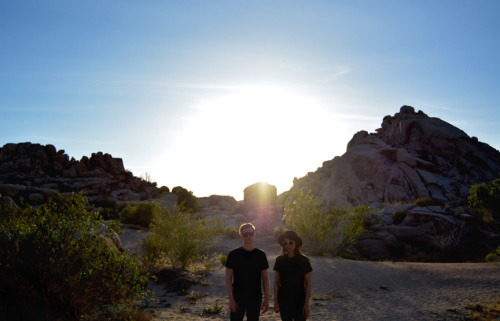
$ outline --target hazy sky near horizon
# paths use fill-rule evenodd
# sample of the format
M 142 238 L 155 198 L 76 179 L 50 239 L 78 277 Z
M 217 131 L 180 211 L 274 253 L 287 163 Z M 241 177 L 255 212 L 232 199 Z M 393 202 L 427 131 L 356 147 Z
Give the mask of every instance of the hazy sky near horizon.
M 101 151 L 123 159 L 125 167 L 138 177 L 146 173 L 161 186 L 183 186 L 198 196 L 229 195 L 242 200 L 244 187 L 259 181 L 276 185 L 280 193 L 290 188 L 294 177 L 301 177 L 321 166 L 323 162 L 343 154 L 350 139 L 359 130 L 376 131 L 385 115 L 394 115 L 402 105 L 410 105 L 432 117 L 440 118 L 500 150 L 500 0 L 349 1 L 240 0 L 144 1 L 115 0 L 103 1 L 39 1 L 7 0 L 0 2 L 0 144 L 27 142 L 53 145 L 76 159 Z

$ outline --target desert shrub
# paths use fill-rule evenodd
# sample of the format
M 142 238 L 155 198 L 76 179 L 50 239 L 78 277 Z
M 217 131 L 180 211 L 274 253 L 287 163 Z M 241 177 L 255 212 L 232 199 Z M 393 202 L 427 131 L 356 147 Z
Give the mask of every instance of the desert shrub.
M 60 320 L 99 319 L 99 315 L 120 307 L 143 294 L 148 278 L 142 274 L 137 264 L 137 260 L 109 245 L 106 239 L 109 229 L 105 228 L 98 213 L 87 211 L 88 200 L 80 194 L 67 198 L 59 196 L 36 209 L 29 207 L 22 209 L 14 209 L 2 207 L 0 218 L 0 284 L 0 304 L 5 304 L 4 312 L 15 313 L 19 319 Z
M 237 228 L 233 226 L 226 226 L 223 231 L 224 235 L 225 235 L 231 238 L 231 239 L 235 239 L 239 238 L 239 233 L 238 228 Z
M 227 261 L 227 255 L 221 254 L 220 257 L 220 262 L 222 266 L 226 266 L 225 265 Z
M 477 303 L 472 303 L 465 307 L 468 315 L 459 320 L 478 320 L 491 321 L 500 319 L 500 299 L 496 299 L 485 304 Z
M 486 256 L 485 259 L 486 262 L 500 262 L 500 247 L 497 247 L 496 250 L 493 251 Z
M 312 251 L 313 254 L 323 254 L 326 252 L 336 255 L 343 252 L 348 247 L 355 244 L 357 239 L 365 228 L 367 214 L 369 211 L 369 207 L 360 207 L 349 209 L 345 209 L 334 206 L 332 207 L 326 207 L 320 199 L 313 196 L 310 190 L 303 189 L 293 191 L 285 203 L 285 225 L 295 230 L 303 239 L 305 247 Z
M 215 314 L 219 314 L 224 311 L 224 307 L 219 305 L 217 303 L 213 306 L 211 306 L 203 309 L 203 312 L 206 314 L 210 314 L 214 315 Z
M 119 219 L 120 212 L 119 209 L 120 206 L 116 200 L 108 198 L 104 198 L 104 199 L 96 201 L 94 204 L 94 206 L 102 208 L 100 212 L 101 216 L 106 220 L 115 219 Z
M 151 226 L 151 231 L 141 243 L 142 252 L 146 261 L 153 263 L 165 258 L 170 262 L 173 268 L 187 269 L 192 260 L 200 259 L 203 249 L 207 247 L 210 239 L 220 231 L 220 221 L 213 219 L 198 217 L 188 212 L 181 211 L 179 207 L 175 206 L 171 211 L 164 207 L 156 206 L 153 212 L 153 218 Z
M 440 206 L 440 207 L 444 206 L 444 202 L 440 200 L 432 198 L 420 198 L 416 200 L 415 200 L 414 204 L 421 207 L 436 206 Z
M 153 202 L 143 202 L 145 203 L 134 204 L 129 204 L 122 209 L 121 214 L 121 222 L 127 224 L 132 224 L 139 225 L 145 227 L 149 227 L 152 222 L 154 210 L 158 205 Z
M 490 254 L 486 255 L 485 260 L 487 262 L 499 262 L 500 260 L 500 258 L 494 253 L 488 253 Z
M 196 212 L 199 208 L 199 203 L 197 199 L 194 195 L 192 191 L 188 191 L 188 190 L 180 186 L 177 186 L 172 189 L 172 193 L 176 194 L 178 198 L 178 200 L 177 204 L 182 208 Z
M 475 212 L 482 215 L 484 221 L 489 222 L 493 220 L 500 220 L 500 178 L 494 180 L 489 183 L 474 184 L 470 190 L 470 194 L 468 198 L 468 206 Z

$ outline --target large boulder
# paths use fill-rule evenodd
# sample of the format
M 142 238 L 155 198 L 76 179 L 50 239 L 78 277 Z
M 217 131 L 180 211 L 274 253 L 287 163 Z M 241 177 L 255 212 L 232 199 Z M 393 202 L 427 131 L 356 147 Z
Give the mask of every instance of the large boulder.
M 259 182 L 249 186 L 244 189 L 244 204 L 247 209 L 251 209 L 257 207 L 273 205 L 275 204 L 277 197 L 277 190 L 276 186 L 263 182 Z

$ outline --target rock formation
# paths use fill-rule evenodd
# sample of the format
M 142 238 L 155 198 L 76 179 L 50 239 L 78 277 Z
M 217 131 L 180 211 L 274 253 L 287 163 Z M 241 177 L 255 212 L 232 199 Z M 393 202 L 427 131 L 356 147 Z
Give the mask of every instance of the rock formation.
M 358 205 L 362 204 L 377 208 L 396 202 L 412 202 L 420 198 L 432 198 L 450 206 L 463 205 L 472 184 L 480 182 L 488 182 L 500 176 L 500 152 L 474 138 L 470 137 L 459 129 L 440 119 L 429 117 L 422 112 L 415 112 L 414 107 L 404 106 L 393 116 L 386 116 L 380 129 L 371 134 L 365 131 L 357 132 L 348 144 L 346 153 L 329 161 L 324 162 L 322 167 L 295 181 L 294 188 L 307 187 L 330 204 L 349 205 Z
M 122 159 L 114 158 L 110 155 L 101 152 L 92 154 L 90 158 L 85 156 L 79 161 L 69 157 L 63 150 L 58 150 L 52 145 L 45 145 L 26 143 L 19 144 L 7 144 L 0 148 L 0 194 L 6 203 L 11 199 L 17 204 L 25 204 L 38 205 L 44 202 L 52 195 L 58 193 L 67 194 L 83 192 L 88 198 L 91 203 L 99 204 L 108 201 L 122 202 L 146 200 L 165 196 L 169 191 L 167 187 L 157 188 L 155 184 L 136 177 L 130 172 L 125 170 Z
M 356 254 L 367 259 L 454 260 L 471 260 L 484 258 L 486 253 L 500 245 L 500 229 L 497 223 L 487 225 L 467 209 L 467 196 L 473 183 L 488 182 L 500 176 L 500 152 L 440 119 L 430 117 L 410 106 L 404 106 L 393 116 L 386 116 L 376 133 L 361 131 L 355 134 L 349 143 L 345 154 L 323 163 L 323 166 L 301 178 L 295 179 L 292 189 L 308 188 L 329 205 L 351 206 L 366 205 L 372 209 L 367 229 L 359 238 L 356 248 L 351 249 Z M 4 145 L 0 150 L 0 194 L 2 201 L 14 205 L 39 205 L 56 193 L 66 194 L 83 192 L 92 204 L 106 208 L 112 204 L 156 200 L 161 200 L 169 206 L 175 205 L 179 198 L 167 189 L 133 176 L 131 172 L 125 170 L 121 159 L 100 152 L 77 161 L 51 145 L 21 143 Z M 287 197 L 288 191 L 277 197 L 276 186 L 261 182 L 248 186 L 244 191 L 244 200 L 239 202 L 232 197 L 215 195 L 205 198 L 199 198 L 200 214 L 223 218 L 225 225 L 238 227 L 241 223 L 252 222 L 260 235 L 271 235 L 274 228 L 282 224 L 282 209 L 279 202 Z
M 487 225 L 469 211 L 467 203 L 470 187 L 475 183 L 488 182 L 500 176 L 500 152 L 442 120 L 429 117 L 421 111 L 417 112 L 411 106 L 404 106 L 393 116 L 386 116 L 383 120 L 382 127 L 372 134 L 362 131 L 356 133 L 348 144 L 346 154 L 324 162 L 323 166 L 299 179 L 295 179 L 292 189 L 308 188 L 328 205 L 352 206 L 366 205 L 374 209 L 370 228 L 358 239 L 357 252 L 363 257 L 374 259 L 417 258 L 441 260 L 445 259 L 454 260 L 480 259 L 493 248 L 500 245 L 500 231 L 495 224 Z M 413 203 L 418 200 L 426 200 L 434 206 L 418 206 Z M 287 197 L 285 192 L 280 198 Z

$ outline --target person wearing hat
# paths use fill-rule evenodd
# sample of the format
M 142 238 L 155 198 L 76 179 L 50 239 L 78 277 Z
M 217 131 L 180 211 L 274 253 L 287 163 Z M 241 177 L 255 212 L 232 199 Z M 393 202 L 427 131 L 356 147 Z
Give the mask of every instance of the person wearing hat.
M 309 315 L 309 301 L 311 293 L 311 276 L 312 268 L 308 258 L 301 253 L 299 249 L 302 245 L 302 239 L 293 231 L 287 231 L 278 237 L 278 241 L 281 246 L 281 255 L 276 258 L 273 270 L 275 271 L 274 294 L 274 309 L 276 313 L 280 313 L 282 321 L 297 321 L 306 320 Z
M 245 223 L 240 226 L 239 231 L 240 237 L 243 242 L 243 246 L 230 251 L 227 257 L 226 265 L 226 288 L 228 293 L 230 314 L 230 321 L 242 321 L 245 315 L 247 316 L 247 321 L 259 321 L 260 312 L 265 313 L 269 308 L 269 278 L 267 270 L 269 266 L 265 252 L 255 247 L 254 243 L 256 236 L 255 226 L 250 223 Z M 264 301 L 262 297 L 262 288 L 264 291 Z

